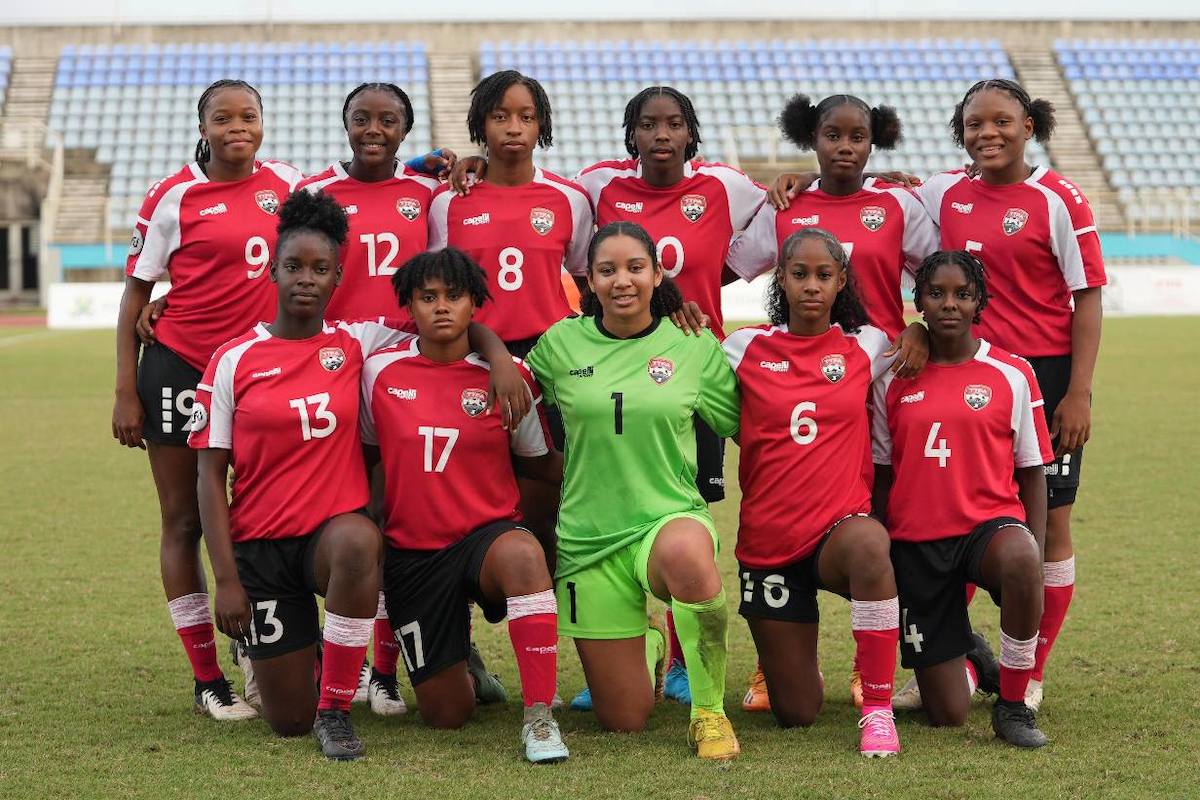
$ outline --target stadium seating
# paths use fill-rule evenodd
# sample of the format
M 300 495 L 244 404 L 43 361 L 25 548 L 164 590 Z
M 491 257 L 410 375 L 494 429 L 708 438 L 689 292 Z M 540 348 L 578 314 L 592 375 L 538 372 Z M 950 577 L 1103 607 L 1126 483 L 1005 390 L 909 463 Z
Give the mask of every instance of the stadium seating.
M 555 147 L 541 158 L 548 169 L 569 175 L 596 160 L 625 156 L 621 115 L 628 99 L 647 85 L 670 84 L 689 95 L 695 104 L 703 140 L 700 154 L 711 160 L 733 160 L 735 148 L 739 161 L 764 159 L 769 156 L 770 138 L 767 134 L 789 96 L 800 91 L 817 100 L 839 91 L 855 94 L 872 103 L 894 104 L 905 126 L 905 140 L 895 152 L 874 154 L 870 167 L 876 170 L 900 169 L 924 175 L 963 164 L 963 153 L 951 142 L 948 123 L 954 107 L 970 84 L 986 77 L 1013 77 L 1012 65 L 999 41 L 939 40 L 692 41 L 506 42 L 482 44 L 479 54 L 479 75 L 513 67 L 542 81 L 554 107 Z M 795 150 L 790 142 L 779 145 L 784 157 Z M 1032 159 L 1043 162 L 1046 156 L 1036 147 Z
M 191 159 L 197 138 L 197 100 L 206 86 L 216 79 L 234 77 L 247 80 L 263 94 L 265 135 L 260 157 L 289 161 L 310 175 L 337 159 L 350 157 L 340 116 L 345 93 L 366 79 L 397 83 L 411 96 L 417 122 L 400 149 L 402 159 L 426 151 L 430 146 L 430 108 L 427 58 L 424 44 L 392 42 L 365 44 L 303 43 L 168 44 L 159 46 L 65 47 L 59 59 L 48 121 L 51 128 L 62 133 L 67 147 L 95 148 L 98 161 L 111 164 L 109 224 L 115 228 L 128 228 L 149 185 Z
M 1200 142 L 1193 134 L 1200 121 L 1200 40 L 1061 40 L 1054 43 L 1055 54 L 1109 178 L 1132 217 L 1154 222 L 1170 220 L 1180 214 L 1179 202 L 1200 204 Z
M 10 47 L 6 46 L 0 46 L 0 111 L 2 113 L 5 103 L 12 64 L 12 51 Z

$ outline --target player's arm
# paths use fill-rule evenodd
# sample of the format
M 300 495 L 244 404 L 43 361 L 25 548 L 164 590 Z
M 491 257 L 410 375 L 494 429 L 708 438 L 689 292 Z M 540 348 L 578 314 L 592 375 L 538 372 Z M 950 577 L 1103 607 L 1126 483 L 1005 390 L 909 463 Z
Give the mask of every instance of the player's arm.
M 876 463 L 874 469 L 874 480 L 872 488 L 872 515 L 878 519 L 887 527 L 887 509 L 889 496 L 894 479 L 893 467 L 889 464 L 880 464 Z
M 902 331 L 884 354 L 885 357 L 897 356 L 890 369 L 898 378 L 913 378 L 922 371 L 928 359 L 929 349 L 929 334 L 925 326 L 919 322 L 913 322 Z
M 373 444 L 362 442 L 362 451 L 367 472 L 370 473 L 381 460 L 381 456 L 380 449 L 377 444 Z
M 197 496 L 203 534 L 216 585 L 214 600 L 215 624 L 220 631 L 231 638 L 242 639 L 250 632 L 251 608 L 246 594 L 238 576 L 230 533 L 229 508 L 225 485 L 229 466 L 229 450 L 209 448 L 198 451 L 198 469 Z
M 1025 510 L 1026 524 L 1033 533 L 1040 551 L 1044 555 L 1045 536 L 1047 516 L 1047 487 L 1043 465 L 1015 469 L 1019 498 Z M 878 466 L 875 473 L 878 477 Z
M 502 340 L 489 328 L 473 321 L 468 328 L 468 343 L 472 350 L 477 352 L 487 360 L 491 368 L 487 412 L 498 406 L 502 419 L 502 427 L 506 430 L 513 430 L 529 411 L 531 402 L 527 385 Z
M 564 460 L 561 452 L 552 447 L 546 454 L 535 457 L 528 457 L 516 456 L 515 461 L 518 468 L 518 473 L 550 484 L 561 484 L 563 477 L 563 470 Z
M 120 304 L 116 340 L 116 372 L 114 405 L 112 419 L 112 434 L 123 446 L 145 448 L 141 434 L 145 413 L 137 393 L 136 385 L 139 343 L 135 329 L 139 312 L 149 299 L 153 283 L 132 276 L 126 278 L 125 287 Z
M 1050 424 L 1050 435 L 1059 439 L 1054 456 L 1059 457 L 1080 447 L 1090 439 L 1092 381 L 1100 343 L 1102 320 L 1101 287 L 1095 286 L 1073 292 L 1075 308 L 1072 318 L 1071 373 L 1067 392 L 1056 408 Z
M 720 437 L 729 438 L 738 435 L 740 426 L 740 393 L 737 379 L 723 349 L 712 334 L 707 333 L 710 343 L 701 372 L 701 377 L 695 410 L 708 426 Z

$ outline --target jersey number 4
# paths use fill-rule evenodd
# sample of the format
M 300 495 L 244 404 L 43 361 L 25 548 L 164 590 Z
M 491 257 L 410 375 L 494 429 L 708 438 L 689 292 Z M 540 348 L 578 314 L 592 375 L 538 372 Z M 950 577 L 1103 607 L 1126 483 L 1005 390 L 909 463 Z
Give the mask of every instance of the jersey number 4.
M 939 468 L 945 468 L 952 453 L 945 438 L 937 439 L 941 426 L 941 422 L 933 422 L 929 431 L 925 445 L 924 452 L 924 457 L 937 459 Z

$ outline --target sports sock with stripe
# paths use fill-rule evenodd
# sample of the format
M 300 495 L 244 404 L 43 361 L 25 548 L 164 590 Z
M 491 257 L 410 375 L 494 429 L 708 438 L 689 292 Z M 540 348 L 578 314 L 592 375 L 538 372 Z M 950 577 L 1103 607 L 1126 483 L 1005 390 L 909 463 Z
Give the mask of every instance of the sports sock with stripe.
M 207 593 L 192 593 L 168 601 L 167 605 L 176 631 L 184 647 L 196 680 L 206 682 L 222 678 L 223 673 L 218 663 L 214 631 Z
M 553 589 L 540 592 L 507 598 L 508 629 L 521 680 L 524 704 L 527 708 L 537 703 L 542 703 L 548 706 L 552 703 L 556 690 L 557 650 L 557 604 Z
M 687 660 L 689 685 L 692 696 L 691 714 L 694 719 L 699 709 L 724 714 L 723 699 L 726 677 L 728 612 L 724 588 L 713 598 L 696 603 L 688 603 L 673 598 L 671 602 L 680 643 Z
M 327 610 L 323 634 L 323 655 L 319 685 L 320 691 L 318 709 L 348 711 L 359 683 L 359 678 L 375 618 L 347 618 Z
M 1000 699 L 1009 702 L 1024 702 L 1026 690 L 1033 670 L 1035 659 L 1035 651 L 1039 643 L 1039 638 L 1037 634 L 1026 640 L 1018 640 L 1001 630 L 1001 649 L 999 661 L 1000 673 Z
M 387 675 L 395 675 L 399 656 L 399 646 L 395 639 L 395 635 L 390 625 L 386 609 L 384 592 L 380 592 L 378 601 L 377 612 L 373 627 L 374 644 L 373 649 L 373 667 L 377 672 Z
M 1075 580 L 1075 559 L 1073 555 L 1068 559 L 1056 562 L 1046 562 L 1044 566 L 1044 608 L 1039 628 L 1039 636 L 1032 676 L 1033 680 L 1042 681 L 1046 663 L 1062 627 L 1073 596 Z
M 897 648 L 899 637 L 899 611 L 898 598 L 894 597 L 886 600 L 871 601 L 851 600 L 851 616 L 853 635 L 856 642 L 855 663 L 861 676 L 864 707 L 891 707 Z

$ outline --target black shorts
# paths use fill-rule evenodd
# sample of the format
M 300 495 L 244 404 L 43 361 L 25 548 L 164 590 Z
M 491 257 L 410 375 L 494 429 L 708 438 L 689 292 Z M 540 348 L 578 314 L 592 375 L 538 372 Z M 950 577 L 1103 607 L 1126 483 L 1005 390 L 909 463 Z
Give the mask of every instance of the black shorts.
M 234 551 L 239 579 L 249 599 L 253 612 L 252 629 L 244 640 L 250 659 L 257 660 L 279 656 L 302 649 L 318 641 L 321 635 L 316 597 L 318 592 L 314 565 L 315 555 L 322 528 L 313 533 L 304 536 L 284 539 L 260 539 L 234 543 Z
M 696 485 L 703 499 L 708 503 L 719 502 L 725 498 L 724 460 L 725 440 L 718 436 L 697 414 L 693 418 L 695 431 L 697 466 Z
M 901 611 L 900 645 L 902 666 L 912 669 L 933 666 L 967 654 L 973 645 L 965 593 L 966 583 L 973 583 L 988 591 L 997 605 L 1000 601 L 999 588 L 986 586 L 981 573 L 981 563 L 990 540 L 1003 528 L 1015 525 L 1029 532 L 1024 523 L 1016 518 L 1002 517 L 981 524 L 966 535 L 921 542 L 892 541 L 891 552 Z
M 1071 356 L 1053 356 L 1029 358 L 1045 402 L 1044 408 L 1047 425 L 1051 424 L 1055 410 L 1068 390 L 1071 371 Z M 1083 446 L 1067 453 L 1045 466 L 1048 494 L 1048 507 L 1052 508 L 1074 504 L 1080 482 L 1080 473 L 1082 465 Z
M 546 414 L 547 422 L 555 448 L 561 452 L 565 452 L 565 430 L 560 410 L 555 405 L 547 405 L 543 408 Z M 524 360 L 540 338 L 539 336 L 529 338 L 503 342 L 512 356 Z
M 415 686 L 449 666 L 467 658 L 470 644 L 470 612 L 467 602 L 474 601 L 483 610 L 485 618 L 492 623 L 500 622 L 507 614 L 506 602 L 491 603 L 483 595 L 479 583 L 480 572 L 489 547 L 500 535 L 515 529 L 525 530 L 520 523 L 500 520 L 481 527 L 459 542 L 437 551 L 400 550 L 389 546 L 385 553 L 383 582 L 389 622 L 399 643 L 411 683 Z
M 142 435 L 144 439 L 160 444 L 186 447 L 197 386 L 202 377 L 202 373 L 164 345 L 156 343 L 143 348 L 137 372 L 137 392 L 145 413 Z
M 818 589 L 831 591 L 821 583 L 818 568 L 820 555 L 833 531 L 842 520 L 838 520 L 824 535 L 813 552 L 803 559 L 781 567 L 758 569 L 739 564 L 741 587 L 740 615 L 746 618 L 770 619 L 788 622 L 815 624 L 819 622 Z

